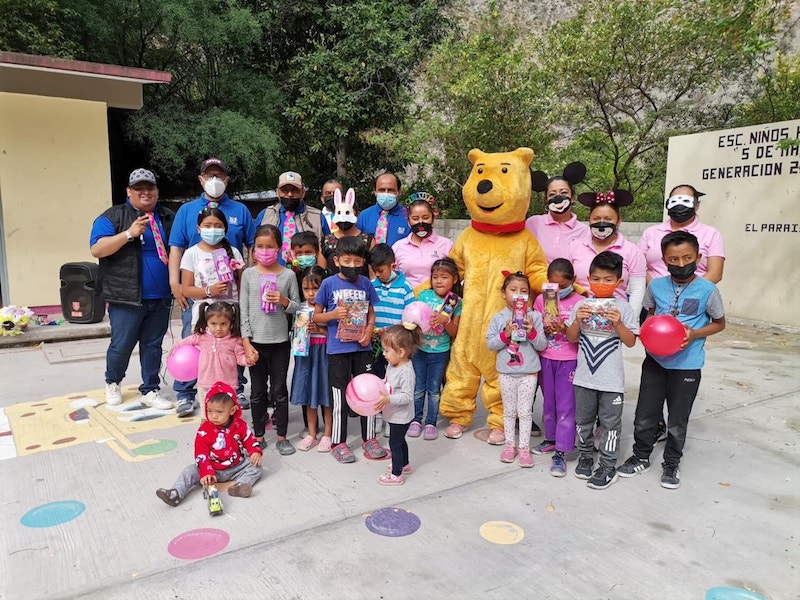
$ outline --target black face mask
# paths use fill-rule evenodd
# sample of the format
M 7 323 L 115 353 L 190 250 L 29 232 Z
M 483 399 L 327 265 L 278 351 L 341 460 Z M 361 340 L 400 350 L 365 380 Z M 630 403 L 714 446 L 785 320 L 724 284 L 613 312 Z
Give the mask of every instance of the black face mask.
M 299 207 L 302 200 L 298 198 L 280 198 L 280 202 L 286 211 L 296 212 Z
M 353 282 L 357 281 L 362 269 L 358 267 L 339 266 L 340 272 L 347 280 Z
M 324 196 L 323 199 L 323 204 L 326 209 L 333 214 L 334 210 L 334 198 L 333 194 L 328 196 Z
M 343 231 L 347 231 L 351 229 L 355 224 L 351 222 L 335 222 L 336 226 L 341 230 Z
M 425 238 L 429 237 L 433 230 L 433 226 L 431 223 L 423 222 L 419 222 L 409 226 L 412 232 L 420 238 Z
M 678 281 L 684 281 L 692 277 L 696 271 L 697 265 L 696 261 L 683 266 L 671 265 L 667 265 L 667 269 L 671 276 Z
M 670 218 L 677 223 L 683 223 L 691 219 L 695 216 L 696 212 L 694 208 L 690 208 L 686 206 L 681 205 L 668 209 L 667 213 Z

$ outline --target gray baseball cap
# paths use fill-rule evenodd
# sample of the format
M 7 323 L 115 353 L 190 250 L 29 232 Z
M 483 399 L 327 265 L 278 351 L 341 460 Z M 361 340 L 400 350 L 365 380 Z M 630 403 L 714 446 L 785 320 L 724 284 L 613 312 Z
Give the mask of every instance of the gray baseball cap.
M 146 182 L 157 186 L 156 176 L 152 171 L 142 168 L 138 168 L 130 173 L 128 187 L 132 187 L 138 183 Z

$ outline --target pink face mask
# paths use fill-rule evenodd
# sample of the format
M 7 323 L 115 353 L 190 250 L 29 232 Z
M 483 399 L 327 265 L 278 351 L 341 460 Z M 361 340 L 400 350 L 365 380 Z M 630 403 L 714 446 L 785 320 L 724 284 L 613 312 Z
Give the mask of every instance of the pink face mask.
M 269 266 L 273 264 L 277 261 L 278 255 L 278 249 L 254 249 L 253 255 L 256 261 L 260 264 L 264 266 Z

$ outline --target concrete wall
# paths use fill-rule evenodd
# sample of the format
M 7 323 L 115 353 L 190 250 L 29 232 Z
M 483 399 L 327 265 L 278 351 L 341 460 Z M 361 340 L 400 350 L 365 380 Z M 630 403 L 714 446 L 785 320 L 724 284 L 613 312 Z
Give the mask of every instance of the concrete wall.
M 3 303 L 22 305 L 52 305 L 60 303 L 59 270 L 63 263 L 93 259 L 89 253 L 88 238 L 92 220 L 111 204 L 110 183 L 110 167 L 105 103 L 0 92 L 0 208 L 2 212 L 4 256 L 8 286 L 3 291 Z
M 698 214 L 701 220 L 719 229 L 725 241 L 726 257 L 723 280 L 719 284 L 728 316 L 795 327 L 800 326 L 800 289 L 797 284 L 800 252 L 800 145 L 782 147 L 782 143 L 800 140 L 800 120 L 775 123 L 670 138 L 666 183 L 668 190 L 681 183 L 689 183 L 705 193 Z

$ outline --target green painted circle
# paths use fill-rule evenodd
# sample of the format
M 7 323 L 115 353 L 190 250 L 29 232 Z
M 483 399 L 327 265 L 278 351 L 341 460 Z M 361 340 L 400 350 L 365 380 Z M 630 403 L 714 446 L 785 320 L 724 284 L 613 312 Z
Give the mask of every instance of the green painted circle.
M 139 455 L 150 456 L 164 454 L 175 449 L 177 446 L 177 442 L 170 440 L 160 440 L 157 442 L 136 448 L 133 450 L 134 454 Z

